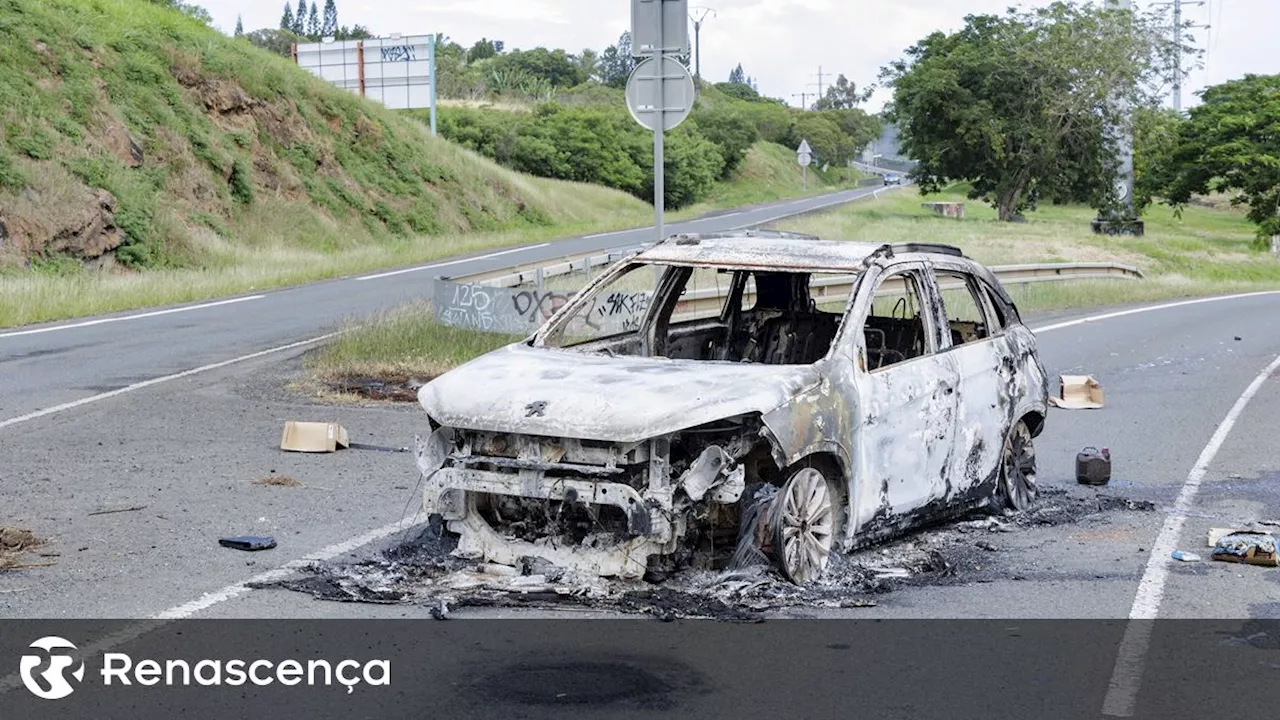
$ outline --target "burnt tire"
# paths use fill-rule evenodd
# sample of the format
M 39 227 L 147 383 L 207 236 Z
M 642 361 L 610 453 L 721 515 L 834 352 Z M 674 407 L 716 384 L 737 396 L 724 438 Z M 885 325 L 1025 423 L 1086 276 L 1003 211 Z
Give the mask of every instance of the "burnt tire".
M 1036 480 L 1036 471 L 1037 463 L 1032 434 L 1025 421 L 1019 420 L 1011 428 L 1004 445 L 995 497 L 997 509 L 1010 509 L 1016 511 L 1024 511 L 1034 506 L 1038 496 L 1038 488 Z
M 794 584 L 803 585 L 817 580 L 825 571 L 835 544 L 840 517 L 839 494 L 833 482 L 817 468 L 806 467 L 795 471 L 778 492 L 770 508 L 768 530 L 774 563 L 785 578 Z

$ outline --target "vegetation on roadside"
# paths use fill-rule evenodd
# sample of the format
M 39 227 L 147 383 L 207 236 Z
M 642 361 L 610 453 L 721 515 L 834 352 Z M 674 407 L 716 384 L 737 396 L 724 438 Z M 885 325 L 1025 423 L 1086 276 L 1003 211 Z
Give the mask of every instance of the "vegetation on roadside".
M 562 184 L 533 183 L 440 139 L 429 137 L 420 123 L 344 92 L 281 59 L 221 34 L 183 12 L 137 0 L 0 0 L 0 94 L 9 99 L 0 110 L 0 220 L 5 238 L 0 263 L 24 265 L 27 258 L 112 258 L 128 268 L 218 270 L 242 260 L 245 248 L 331 252 L 365 246 L 398 246 L 415 237 L 547 228 L 567 220 L 560 210 L 577 190 Z M 608 201 L 614 205 L 640 207 L 620 194 Z
M 305 364 L 310 376 L 323 387 L 361 378 L 374 378 L 388 383 L 428 382 L 444 372 L 473 358 L 521 339 L 517 336 L 483 333 L 437 324 L 430 304 L 422 302 L 413 302 L 395 309 L 345 323 L 342 335 L 308 355 Z
M 922 207 L 921 198 L 906 190 L 890 192 L 837 209 L 777 223 L 783 229 L 815 234 L 827 240 L 884 243 L 922 241 L 956 245 L 978 261 L 991 265 L 1050 262 L 1117 262 L 1142 269 L 1146 280 L 1111 279 L 1011 285 L 1008 289 L 1024 314 L 1036 312 L 1280 288 L 1280 260 L 1252 249 L 1253 232 L 1247 219 L 1234 209 L 1206 201 L 1187 208 L 1180 219 L 1168 207 L 1155 207 L 1148 213 L 1146 237 L 1099 237 L 1089 227 L 1095 212 L 1081 205 L 1046 206 L 1024 224 L 999 222 L 994 208 L 968 203 L 964 220 L 941 217 Z M 520 338 L 467 331 L 438 325 L 428 305 L 415 305 L 346 325 L 348 330 L 333 346 L 316 351 L 307 362 L 308 374 L 326 384 L 350 377 L 428 380 L 448 369 Z M 958 184 L 923 200 L 942 202 L 966 202 L 969 188 Z

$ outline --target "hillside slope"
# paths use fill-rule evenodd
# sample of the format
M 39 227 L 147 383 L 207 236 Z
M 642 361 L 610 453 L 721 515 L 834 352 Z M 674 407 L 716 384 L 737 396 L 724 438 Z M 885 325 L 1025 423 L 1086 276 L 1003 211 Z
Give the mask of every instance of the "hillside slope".
M 640 211 L 644 204 L 621 193 L 524 177 L 428 134 L 422 124 L 332 87 L 280 58 L 218 33 L 185 16 L 141 0 L 0 0 L 0 159 L 0 269 L 77 263 L 134 268 L 210 268 L 242 262 L 244 246 L 325 252 L 410 237 L 537 228 L 590 220 L 605 208 Z

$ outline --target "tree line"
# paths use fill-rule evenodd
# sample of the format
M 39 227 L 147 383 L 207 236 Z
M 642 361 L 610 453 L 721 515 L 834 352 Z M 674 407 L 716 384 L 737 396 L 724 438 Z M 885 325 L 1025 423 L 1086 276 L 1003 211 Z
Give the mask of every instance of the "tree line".
M 1228 193 L 1258 227 L 1260 237 L 1280 235 L 1280 105 L 1280 76 L 1251 75 L 1204 90 L 1201 104 L 1184 115 L 1162 107 L 1166 91 L 1180 72 L 1185 77 L 1198 63 L 1198 52 L 1173 33 L 1165 8 L 1142 13 L 1087 3 L 1059 1 L 1033 10 L 1011 9 L 1002 15 L 969 15 L 958 32 L 931 32 L 881 73 L 894 92 L 886 118 L 897 125 L 903 151 L 918 163 L 913 174 L 925 194 L 957 180 L 971 183 L 970 197 L 991 203 L 1001 220 L 1016 220 L 1039 203 L 1087 203 L 1105 213 L 1123 212 L 1128 198 L 1122 197 L 1118 186 L 1120 129 L 1129 128 L 1134 142 L 1135 207 L 1139 212 L 1158 200 L 1180 210 L 1195 194 Z

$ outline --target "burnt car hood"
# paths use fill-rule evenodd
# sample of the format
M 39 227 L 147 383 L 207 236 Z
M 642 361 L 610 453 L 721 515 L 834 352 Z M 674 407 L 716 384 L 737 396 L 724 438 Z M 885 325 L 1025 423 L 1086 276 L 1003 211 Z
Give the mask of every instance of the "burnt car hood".
M 419 389 L 419 402 L 428 415 L 438 423 L 454 428 L 621 442 L 636 442 L 737 415 L 773 410 L 820 381 L 817 366 L 783 366 L 595 355 L 516 344 L 482 356 L 445 374 Z

